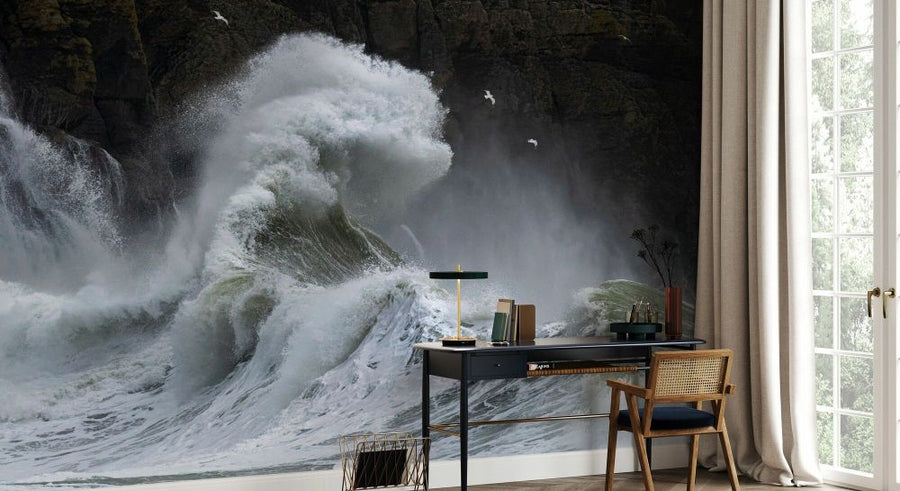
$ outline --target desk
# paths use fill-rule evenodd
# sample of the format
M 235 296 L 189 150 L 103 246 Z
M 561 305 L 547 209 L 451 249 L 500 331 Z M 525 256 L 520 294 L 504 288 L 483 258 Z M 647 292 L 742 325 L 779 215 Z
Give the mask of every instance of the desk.
M 588 360 L 610 362 L 610 371 L 620 371 L 616 367 L 630 366 L 631 368 L 648 366 L 654 349 L 693 349 L 706 341 L 692 338 L 633 341 L 618 340 L 613 336 L 581 338 L 544 338 L 533 341 L 513 343 L 509 346 L 495 346 L 485 341 L 476 342 L 476 346 L 462 347 L 442 346 L 440 342 L 416 343 L 413 348 L 423 351 L 422 400 L 422 437 L 429 437 L 431 430 L 459 435 L 460 441 L 460 481 L 462 491 L 467 489 L 468 431 L 473 426 L 533 421 L 541 421 L 598 417 L 607 417 L 609 413 L 509 420 L 470 422 L 468 418 L 468 405 L 469 383 L 484 380 L 525 378 L 529 375 L 527 367 L 528 362 L 546 361 L 550 362 Z M 459 402 L 460 406 L 459 423 L 430 424 L 430 375 L 460 380 Z M 448 430 L 457 427 L 458 431 Z

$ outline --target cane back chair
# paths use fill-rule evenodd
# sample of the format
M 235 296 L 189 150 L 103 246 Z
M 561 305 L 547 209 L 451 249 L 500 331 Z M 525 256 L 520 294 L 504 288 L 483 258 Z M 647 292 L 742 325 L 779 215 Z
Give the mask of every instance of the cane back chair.
M 612 389 L 609 422 L 609 441 L 607 457 L 606 490 L 612 491 L 617 437 L 618 431 L 628 431 L 633 433 L 646 491 L 654 490 L 645 439 L 676 436 L 691 436 L 690 466 L 687 490 L 694 490 L 699 440 L 701 434 L 718 434 L 723 449 L 732 490 L 740 490 L 724 417 L 726 396 L 734 392 L 735 386 L 729 383 L 733 353 L 730 349 L 658 352 L 653 355 L 646 388 L 614 380 L 606 381 Z M 619 410 L 620 393 L 624 393 L 628 410 Z M 702 411 L 701 406 L 704 401 L 709 402 L 713 412 Z M 638 407 L 638 399 L 644 399 L 644 407 Z M 677 406 L 661 406 L 661 404 L 682 403 Z M 682 404 L 690 402 L 690 408 Z

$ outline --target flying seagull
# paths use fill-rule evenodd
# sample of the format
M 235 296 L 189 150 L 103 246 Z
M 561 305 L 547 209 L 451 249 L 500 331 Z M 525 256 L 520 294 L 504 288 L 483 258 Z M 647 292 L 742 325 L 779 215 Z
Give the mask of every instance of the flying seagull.
M 496 102 L 494 97 L 492 93 L 488 90 L 484 90 L 484 98 L 491 101 L 492 107 Z
M 627 37 L 625 35 L 619 34 L 617 37 L 624 41 L 628 43 L 631 43 L 631 40 Z
M 227 25 L 229 25 L 229 21 L 224 17 L 221 15 L 219 11 L 214 10 L 211 12 L 215 15 L 214 20 L 217 20 L 222 21 Z
M 538 145 L 538 141 L 536 139 L 532 138 L 527 140 L 527 143 L 534 145 L 534 146 L 536 149 Z

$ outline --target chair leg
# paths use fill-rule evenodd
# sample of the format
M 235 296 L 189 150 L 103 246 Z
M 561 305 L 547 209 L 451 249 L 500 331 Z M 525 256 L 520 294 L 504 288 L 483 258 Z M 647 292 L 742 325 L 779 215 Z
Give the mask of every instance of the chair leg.
M 719 438 L 722 446 L 731 485 L 733 491 L 740 491 L 740 486 L 738 480 L 734 458 L 728 436 L 726 427 L 723 424 L 721 433 L 719 433 Z
M 650 466 L 648 458 L 646 445 L 644 437 L 637 432 L 633 432 L 635 443 L 638 453 L 639 461 L 643 476 L 645 491 L 654 491 L 654 486 L 652 478 Z
M 699 434 L 691 435 L 691 448 L 689 464 L 689 474 L 687 486 L 687 491 L 694 491 L 697 471 L 697 465 L 699 445 Z
M 642 423 L 639 416 L 637 397 L 632 394 L 626 394 L 626 402 L 628 407 L 632 433 L 635 441 L 635 448 L 637 449 L 640 465 L 643 475 L 645 491 L 654 491 L 654 487 L 652 479 L 648 455 L 644 436 L 640 432 L 642 427 Z
M 605 491 L 613 491 L 613 483 L 615 466 L 616 450 L 618 428 L 616 427 L 615 423 L 611 421 L 609 432 L 607 452 L 607 459 L 605 483 Z

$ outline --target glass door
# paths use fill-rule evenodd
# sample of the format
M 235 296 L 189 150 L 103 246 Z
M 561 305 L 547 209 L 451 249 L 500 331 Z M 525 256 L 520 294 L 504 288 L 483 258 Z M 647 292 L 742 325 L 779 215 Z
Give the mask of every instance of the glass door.
M 876 136 L 875 15 L 873 0 L 811 0 L 809 4 L 810 25 L 809 52 L 810 187 L 813 272 L 813 296 L 815 312 L 815 356 L 818 452 L 828 480 L 879 490 L 882 477 L 879 430 L 883 420 L 882 368 L 882 316 L 869 315 L 869 299 L 881 315 L 880 299 L 870 294 L 882 280 L 877 272 L 883 267 L 879 243 L 882 226 L 877 208 L 880 204 L 881 159 L 876 157 Z
M 810 181 L 815 331 L 818 454 L 827 480 L 867 489 L 900 489 L 898 450 L 898 343 L 896 302 L 898 235 L 897 228 L 897 86 L 898 46 L 896 2 L 885 0 L 808 0 L 809 52 Z

